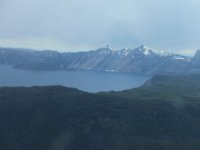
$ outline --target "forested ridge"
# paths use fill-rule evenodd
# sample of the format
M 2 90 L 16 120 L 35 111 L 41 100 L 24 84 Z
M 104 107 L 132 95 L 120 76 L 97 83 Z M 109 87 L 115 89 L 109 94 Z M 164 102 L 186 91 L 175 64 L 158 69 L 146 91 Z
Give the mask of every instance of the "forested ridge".
M 200 150 L 200 144 L 200 77 L 198 76 L 156 76 L 140 88 L 117 92 L 112 91 L 93 94 L 81 91 L 76 89 L 59 86 L 31 87 L 4 87 L 0 88 L 0 149 L 3 150 Z

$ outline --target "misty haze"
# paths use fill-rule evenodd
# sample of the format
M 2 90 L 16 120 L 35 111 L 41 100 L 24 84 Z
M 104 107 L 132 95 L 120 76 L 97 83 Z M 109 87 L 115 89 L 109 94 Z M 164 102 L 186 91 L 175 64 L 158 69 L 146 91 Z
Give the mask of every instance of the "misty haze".
M 200 150 L 200 40 L 200 0 L 175 0 L 171 1 L 153 0 L 108 0 L 0 0 L 0 150 Z

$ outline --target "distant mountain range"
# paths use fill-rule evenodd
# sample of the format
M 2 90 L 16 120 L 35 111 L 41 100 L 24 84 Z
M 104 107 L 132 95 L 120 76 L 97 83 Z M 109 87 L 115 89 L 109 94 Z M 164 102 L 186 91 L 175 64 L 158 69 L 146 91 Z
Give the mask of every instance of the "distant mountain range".
M 142 45 L 141 47 L 130 49 L 122 49 L 116 50 L 108 46 L 92 51 L 82 52 L 78 52 L 74 53 L 70 52 L 61 53 L 56 51 L 48 51 L 50 50 L 40 51 L 23 49 L 7 48 L 0 48 L 0 64 L 7 64 L 12 65 L 16 68 L 20 69 L 37 70 L 77 70 L 75 69 L 88 70 L 108 71 L 117 72 L 123 72 L 140 74 L 151 75 L 158 75 L 163 74 L 168 75 L 191 74 L 200 74 L 200 50 L 197 51 L 194 57 L 188 57 L 163 51 L 156 50 L 150 49 Z

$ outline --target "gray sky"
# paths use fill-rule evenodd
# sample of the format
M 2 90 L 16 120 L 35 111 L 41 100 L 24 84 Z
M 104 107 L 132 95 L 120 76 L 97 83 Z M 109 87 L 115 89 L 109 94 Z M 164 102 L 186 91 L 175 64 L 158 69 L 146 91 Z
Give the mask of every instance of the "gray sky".
M 95 49 L 108 44 L 115 48 L 132 48 L 143 44 L 148 47 L 186 54 L 193 54 L 195 50 L 200 48 L 200 0 L 0 0 L 0 46 L 15 47 L 20 47 L 38 49 L 54 49 L 64 51 L 75 51 Z

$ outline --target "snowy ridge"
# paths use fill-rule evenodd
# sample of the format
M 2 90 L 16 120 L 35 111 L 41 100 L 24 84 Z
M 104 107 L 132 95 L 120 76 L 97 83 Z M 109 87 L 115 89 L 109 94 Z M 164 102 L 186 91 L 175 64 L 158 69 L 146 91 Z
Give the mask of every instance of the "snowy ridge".
M 108 45 L 106 46 L 92 51 L 68 53 L 58 53 L 60 52 L 45 50 L 47 51 L 32 51 L 21 49 L 23 50 L 18 49 L 0 48 L 0 64 L 7 64 L 12 65 L 16 68 L 22 69 L 37 70 L 74 70 L 78 69 L 85 70 L 94 70 L 110 72 L 125 72 L 132 73 L 149 75 L 166 74 L 175 74 L 200 73 L 200 51 L 197 51 L 196 55 L 192 58 L 167 52 L 161 50 L 157 50 L 146 47 L 142 45 L 136 48 L 120 49 L 115 49 Z
M 143 45 L 141 45 L 138 49 L 146 55 L 156 54 L 162 56 L 171 56 L 172 54 L 168 52 L 161 50 L 154 50 Z
M 175 54 L 161 50 L 157 50 L 149 48 L 143 45 L 139 46 L 141 47 L 130 49 L 132 48 L 126 49 L 115 49 L 108 45 L 104 46 L 106 47 L 99 48 L 99 49 L 95 51 L 100 53 L 100 55 L 106 55 L 110 54 L 114 55 L 118 55 L 122 57 L 132 56 L 133 58 L 136 55 L 142 55 L 147 56 L 156 55 L 162 57 L 172 57 L 173 59 L 182 60 L 190 61 L 190 58 L 185 56 Z M 94 50 L 93 52 L 95 52 Z

